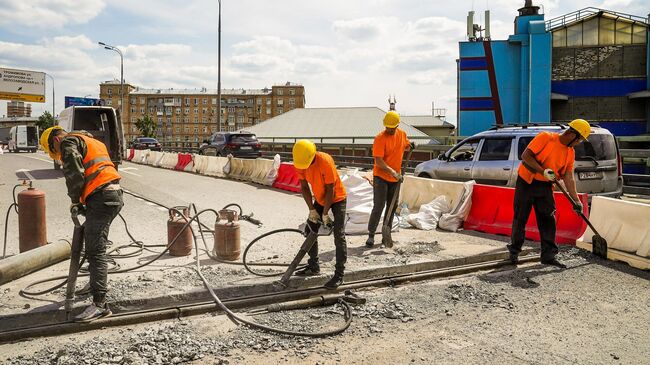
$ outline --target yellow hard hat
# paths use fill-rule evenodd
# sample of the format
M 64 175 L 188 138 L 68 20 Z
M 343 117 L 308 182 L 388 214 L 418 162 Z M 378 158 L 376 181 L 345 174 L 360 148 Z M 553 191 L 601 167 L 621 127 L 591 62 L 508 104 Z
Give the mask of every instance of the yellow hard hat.
M 315 156 L 316 152 L 316 145 L 312 141 L 306 140 L 299 140 L 294 144 L 292 152 L 293 157 L 293 161 L 295 168 L 300 169 L 307 169 L 311 164 Z
M 569 123 L 569 127 L 576 131 L 580 136 L 583 140 L 587 140 L 591 132 L 591 129 L 589 124 L 586 120 L 582 119 L 576 119 Z
M 384 117 L 383 122 L 383 126 L 390 128 L 395 128 L 399 125 L 400 121 L 400 117 L 398 113 L 394 111 L 388 111 Z
M 63 128 L 59 126 L 52 126 L 54 127 L 47 128 L 41 135 L 40 140 L 40 144 L 44 151 L 54 160 L 60 160 L 60 155 L 51 150 L 49 140 L 51 133 L 55 130 L 62 130 Z

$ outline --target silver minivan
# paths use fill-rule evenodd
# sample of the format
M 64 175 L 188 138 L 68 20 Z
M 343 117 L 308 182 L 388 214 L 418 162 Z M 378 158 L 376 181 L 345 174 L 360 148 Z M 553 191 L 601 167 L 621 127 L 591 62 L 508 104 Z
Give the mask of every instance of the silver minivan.
M 517 172 L 523 152 L 532 139 L 539 133 L 544 131 L 560 133 L 568 126 L 559 125 L 531 126 L 494 128 L 467 138 L 434 160 L 430 160 L 417 165 L 414 172 L 415 176 L 446 180 L 463 181 L 474 180 L 478 183 L 503 186 L 514 187 L 517 179 Z M 618 198 L 622 195 L 623 184 L 621 159 L 616 139 L 607 129 L 593 126 L 589 139 L 576 147 L 576 159 L 574 167 L 575 177 L 578 192 Z
M 11 127 L 9 134 L 8 147 L 9 152 L 19 152 L 21 151 L 36 152 L 39 146 L 39 130 L 37 126 L 18 125 L 18 126 Z

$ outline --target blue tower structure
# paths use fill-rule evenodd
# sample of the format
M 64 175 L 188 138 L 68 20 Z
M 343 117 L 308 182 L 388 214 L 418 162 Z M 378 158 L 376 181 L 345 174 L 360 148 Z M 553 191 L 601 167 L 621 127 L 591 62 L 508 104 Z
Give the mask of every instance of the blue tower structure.
M 507 40 L 499 41 L 468 35 L 469 40 L 459 44 L 460 57 L 458 66 L 459 78 L 459 135 L 468 136 L 485 130 L 495 125 L 538 123 L 550 123 L 551 119 L 550 103 L 551 91 L 551 35 L 546 31 L 543 13 L 539 15 L 539 8 L 527 1 L 525 6 L 519 10 L 519 15 L 515 20 L 515 32 Z

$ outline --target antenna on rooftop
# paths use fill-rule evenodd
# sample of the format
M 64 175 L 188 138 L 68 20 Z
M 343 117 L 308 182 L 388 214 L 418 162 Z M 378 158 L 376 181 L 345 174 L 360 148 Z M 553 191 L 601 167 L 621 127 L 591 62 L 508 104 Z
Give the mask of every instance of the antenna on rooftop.
M 389 95 L 388 99 L 389 107 L 389 111 L 395 111 L 396 101 L 395 95 L 392 96 L 392 101 L 391 99 L 391 95 Z
M 473 10 L 468 12 L 467 21 L 467 38 L 469 42 L 488 41 L 491 39 L 490 26 L 490 10 L 486 10 L 484 14 L 484 25 L 483 29 L 479 24 L 475 24 L 474 21 L 475 12 Z

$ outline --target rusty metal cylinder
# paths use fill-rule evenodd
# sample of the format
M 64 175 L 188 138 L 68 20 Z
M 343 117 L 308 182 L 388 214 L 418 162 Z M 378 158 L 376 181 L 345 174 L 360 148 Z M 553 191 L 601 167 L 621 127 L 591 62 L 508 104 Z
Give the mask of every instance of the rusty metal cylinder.
M 21 253 L 43 246 L 47 244 L 46 217 L 46 210 L 45 193 L 30 186 L 29 188 L 22 191 L 17 195 L 19 230 L 19 250 Z
M 191 230 L 189 226 L 184 229 L 183 228 L 189 220 L 189 207 L 176 207 L 169 210 L 169 219 L 167 223 L 169 254 L 172 256 L 189 256 L 192 250 L 193 238 Z M 178 238 L 172 245 L 172 241 L 178 236 Z
M 224 209 L 219 211 L 219 216 L 217 222 L 215 223 L 214 240 L 213 254 L 222 260 L 233 261 L 239 259 L 241 250 L 240 227 L 238 213 L 233 210 Z

